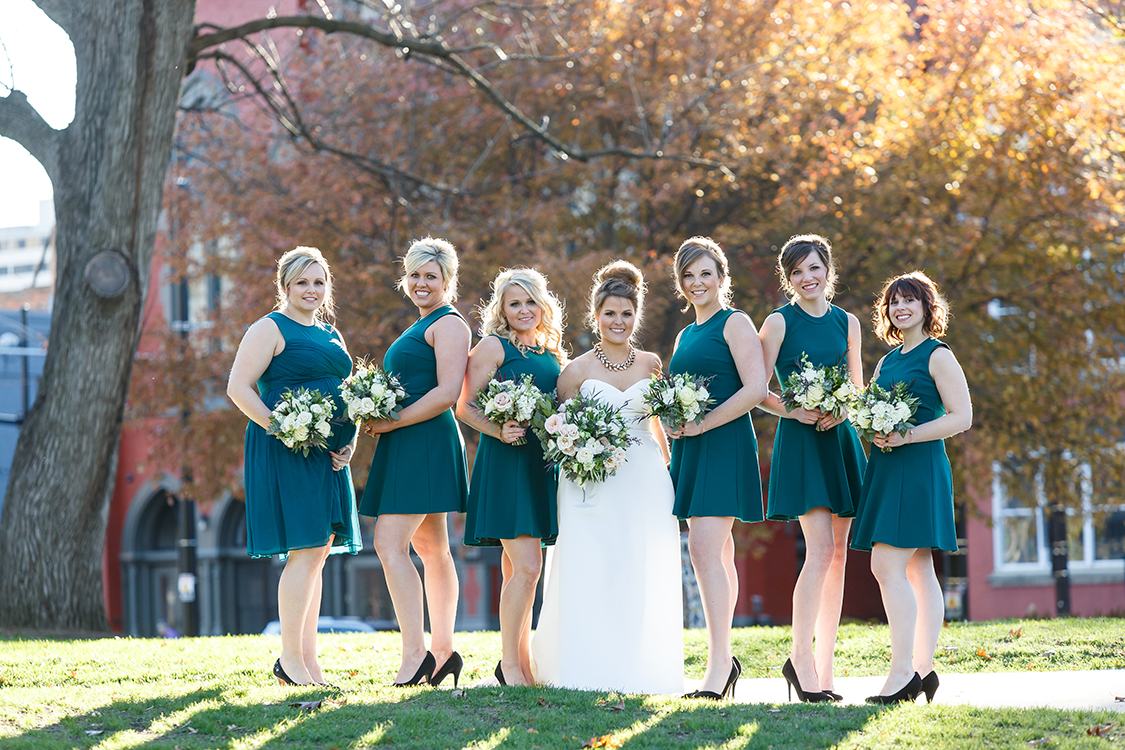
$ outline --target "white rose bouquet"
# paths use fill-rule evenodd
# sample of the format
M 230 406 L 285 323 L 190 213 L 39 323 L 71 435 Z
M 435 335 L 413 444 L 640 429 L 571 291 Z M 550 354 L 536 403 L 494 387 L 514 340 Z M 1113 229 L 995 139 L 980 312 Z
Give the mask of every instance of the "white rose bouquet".
M 312 448 L 324 448 L 332 429 L 330 424 L 335 407 L 331 398 L 316 390 L 300 388 L 296 392 L 289 390 L 283 392 L 279 401 L 271 413 L 268 434 L 277 436 L 286 446 L 295 452 L 301 452 L 306 458 Z
M 855 425 L 860 436 L 870 442 L 876 434 L 887 434 L 897 432 L 904 436 L 913 425 L 910 421 L 917 410 L 918 398 L 911 394 L 905 382 L 895 382 L 889 391 L 872 382 L 866 388 L 855 396 L 851 406 L 851 418 Z M 890 452 L 890 448 L 884 447 L 882 452 Z
M 347 417 L 350 422 L 384 419 L 397 419 L 401 404 L 407 395 L 398 378 L 382 369 L 379 365 L 362 360 L 356 364 L 355 371 L 342 383 L 340 396 L 347 408 Z
M 639 444 L 639 440 L 629 437 L 627 424 L 619 409 L 595 397 L 580 395 L 565 401 L 545 419 L 535 419 L 533 429 L 543 445 L 544 458 L 560 469 L 565 476 L 583 489 L 591 482 L 602 482 L 626 463 L 626 452 L 629 444 Z
M 684 374 L 668 375 L 662 373 L 653 377 L 642 393 L 642 401 L 645 407 L 646 417 L 656 417 L 665 425 L 672 429 L 679 429 L 690 421 L 701 422 L 709 404 L 715 403 L 707 388 L 711 378 Z
M 546 397 L 541 390 L 536 387 L 530 375 L 523 375 L 517 380 L 491 380 L 485 388 L 478 390 L 475 405 L 491 423 L 502 426 L 510 419 L 523 424 L 528 424 Z M 526 438 L 521 438 L 512 445 L 522 445 L 526 443 Z
M 858 392 L 848 373 L 846 365 L 842 362 L 835 365 L 816 367 L 809 363 L 807 355 L 802 353 L 800 366 L 788 377 L 783 385 L 780 397 L 788 412 L 797 407 L 812 410 L 816 409 L 837 419 L 841 417 Z

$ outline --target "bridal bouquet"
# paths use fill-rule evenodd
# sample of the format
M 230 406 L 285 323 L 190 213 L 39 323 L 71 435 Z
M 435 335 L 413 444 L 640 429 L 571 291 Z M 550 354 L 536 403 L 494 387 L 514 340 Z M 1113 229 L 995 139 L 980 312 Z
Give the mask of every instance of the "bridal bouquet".
M 876 434 L 889 434 L 896 431 L 905 436 L 908 429 L 915 426 L 909 422 L 917 410 L 918 398 L 911 394 L 905 382 L 895 382 L 889 391 L 872 382 L 865 389 L 857 394 L 851 404 L 851 419 L 856 424 L 858 434 L 870 442 Z M 884 447 L 882 452 L 888 452 L 892 449 Z
M 780 395 L 787 412 L 799 407 L 809 410 L 818 410 L 839 419 L 858 392 L 848 373 L 846 365 L 841 363 L 835 365 L 816 367 L 809 363 L 807 355 L 803 354 L 799 368 L 789 375 L 784 384 Z
M 355 371 L 342 383 L 340 394 L 341 399 L 347 406 L 348 420 L 352 422 L 383 419 L 397 419 L 400 405 L 407 395 L 399 380 L 393 375 L 384 371 L 379 365 L 360 360 L 356 365 Z
M 485 388 L 478 390 L 475 404 L 491 423 L 502 426 L 510 419 L 525 425 L 529 423 L 539 407 L 546 398 L 542 391 L 536 387 L 530 375 L 524 375 L 517 380 L 491 380 Z M 527 442 L 525 437 L 515 441 L 512 445 L 522 445 Z
M 602 482 L 625 464 L 627 446 L 641 442 L 628 434 L 628 427 L 619 409 L 595 397 L 579 395 L 563 402 L 556 411 L 542 420 L 534 420 L 533 427 L 543 446 L 545 459 L 559 468 L 566 477 L 583 489 L 591 482 Z
M 685 374 L 669 375 L 661 374 L 651 378 L 650 383 L 642 393 L 642 401 L 645 407 L 646 417 L 656 417 L 669 428 L 677 429 L 691 421 L 700 422 L 708 406 L 714 402 L 706 386 L 712 378 Z
M 296 392 L 289 390 L 283 392 L 279 401 L 271 413 L 268 434 L 277 436 L 286 446 L 295 452 L 301 452 L 306 458 L 312 448 L 324 448 L 331 431 L 330 423 L 334 410 L 332 399 L 319 391 L 300 387 Z

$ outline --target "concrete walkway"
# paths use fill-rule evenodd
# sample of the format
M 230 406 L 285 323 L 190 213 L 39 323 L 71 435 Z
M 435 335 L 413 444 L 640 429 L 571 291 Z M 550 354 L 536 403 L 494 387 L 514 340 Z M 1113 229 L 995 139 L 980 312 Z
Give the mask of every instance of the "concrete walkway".
M 983 707 L 1042 707 L 1071 710 L 1088 709 L 1108 710 L 1125 713 L 1125 700 L 1119 701 L 1118 697 L 1125 698 L 1125 670 L 1000 673 L 939 673 L 940 685 L 934 703 L 971 705 Z M 742 703 L 782 703 L 787 701 L 787 683 L 780 678 L 739 679 L 736 690 L 736 701 Z M 872 677 L 837 677 L 835 690 L 844 697 L 843 703 L 863 705 L 866 697 L 878 693 L 885 679 L 884 675 Z M 698 681 L 688 680 L 687 690 L 697 689 Z M 924 696 L 918 701 L 924 704 Z

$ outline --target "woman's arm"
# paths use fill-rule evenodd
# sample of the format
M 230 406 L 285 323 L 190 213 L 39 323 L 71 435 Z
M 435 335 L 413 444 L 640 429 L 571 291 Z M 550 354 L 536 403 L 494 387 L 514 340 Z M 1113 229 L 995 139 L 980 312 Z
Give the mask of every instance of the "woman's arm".
M 276 323 L 268 318 L 262 318 L 249 328 L 241 341 L 228 379 L 227 394 L 232 401 L 249 419 L 265 429 L 269 427 L 271 411 L 264 403 L 255 388 L 256 383 L 268 367 L 273 357 L 284 351 L 285 341 Z
M 778 355 L 785 336 L 786 328 L 784 316 L 775 311 L 767 317 L 759 333 L 759 339 L 762 345 L 764 370 L 768 383 L 774 372 Z M 766 412 L 782 418 L 790 418 L 809 425 L 815 424 L 823 415 L 819 410 L 808 410 L 798 406 L 791 410 L 787 410 L 780 396 L 782 384 L 778 382 L 779 392 L 768 391 L 766 398 L 757 406 Z
M 379 434 L 429 420 L 447 410 L 455 404 L 465 375 L 471 336 L 468 325 L 456 315 L 446 315 L 431 325 L 426 333 L 427 341 L 434 348 L 436 363 L 437 386 L 398 413 L 398 419 L 376 420 L 368 423 L 364 430 L 369 434 Z
M 861 327 L 857 318 L 850 313 L 846 313 L 848 321 L 848 333 L 846 359 L 846 365 L 852 383 L 859 389 L 863 389 L 861 338 Z M 839 417 L 834 417 L 830 414 L 823 414 L 818 421 L 818 427 L 822 430 L 827 430 L 835 427 L 848 419 L 848 412 L 845 406 Z
M 733 357 L 742 385 L 731 397 L 706 414 L 700 423 L 690 422 L 672 436 L 694 436 L 739 418 L 761 402 L 768 394 L 761 341 L 755 326 L 748 316 L 742 313 L 730 315 L 724 325 L 724 336 Z
M 671 457 L 666 434 L 662 424 L 658 418 L 653 417 L 649 419 L 649 429 L 654 439 L 659 447 L 666 465 L 670 465 Z M 655 377 L 662 374 L 662 362 L 656 353 L 646 353 L 651 359 L 649 366 L 649 373 L 650 377 Z
M 964 373 L 955 356 L 948 348 L 940 347 L 930 354 L 929 368 L 947 414 L 910 429 L 904 437 L 896 432 L 886 436 L 876 436 L 874 444 L 884 447 L 894 448 L 903 445 L 944 439 L 968 430 L 972 423 L 972 409 L 971 398 Z
M 526 430 L 512 419 L 501 427 L 491 423 L 475 405 L 478 391 L 486 387 L 496 370 L 504 363 L 504 349 L 499 339 L 493 336 L 488 336 L 481 340 L 469 355 L 468 364 L 456 409 L 458 419 L 481 433 L 498 439 L 506 443 L 511 443 L 524 436 Z
M 586 365 L 585 354 L 568 363 L 562 370 L 556 383 L 557 398 L 559 403 L 578 395 L 581 384 L 586 376 Z

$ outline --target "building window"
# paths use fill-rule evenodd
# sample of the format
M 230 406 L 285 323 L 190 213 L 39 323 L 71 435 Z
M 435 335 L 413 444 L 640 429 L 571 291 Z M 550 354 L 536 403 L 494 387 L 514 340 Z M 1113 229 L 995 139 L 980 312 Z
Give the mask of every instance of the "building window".
M 16 245 L 15 243 L 16 248 L 26 248 L 26 238 L 21 238 L 16 240 Z
M 26 265 L 18 265 L 14 267 L 13 272 L 15 274 L 33 273 L 35 267 L 34 264 L 30 264 Z
M 1008 464 L 996 460 L 993 464 L 992 512 L 993 516 L 994 570 L 1004 572 L 1050 572 L 1051 564 L 1047 527 L 1047 500 L 1043 485 L 1042 467 Z M 1094 475 L 1089 464 L 1079 467 L 1082 498 L 1081 509 L 1069 509 L 1067 526 L 1069 565 L 1070 570 L 1117 570 L 1125 553 L 1125 484 L 1120 467 Z
M 0 276 L 4 276 L 8 275 L 10 271 L 9 267 L 5 266 L 0 266 Z

